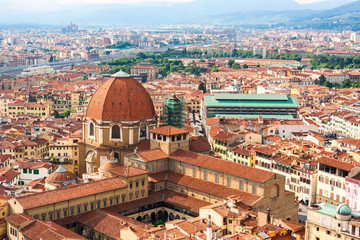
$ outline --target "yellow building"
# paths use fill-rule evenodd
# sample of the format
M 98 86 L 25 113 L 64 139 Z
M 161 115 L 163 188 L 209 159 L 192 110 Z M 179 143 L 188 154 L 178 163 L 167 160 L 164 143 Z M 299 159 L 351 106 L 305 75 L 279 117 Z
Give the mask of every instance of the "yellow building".
M 20 158 L 27 159 L 33 157 L 40 157 L 42 158 L 49 155 L 48 154 L 47 140 L 43 139 L 34 139 L 32 140 L 27 140 L 20 146 L 16 150 L 15 158 L 18 159 L 22 159 Z
M 30 103 L 22 102 L 15 102 L 7 104 L 7 108 L 8 115 L 10 118 L 14 118 L 20 115 L 25 115 L 44 116 L 49 116 L 50 114 L 50 108 L 49 104 L 40 103 L 28 102 Z
M 80 131 L 78 131 L 69 136 L 69 146 L 71 153 L 72 159 L 72 163 L 70 171 L 76 175 L 78 176 L 79 174 L 79 168 L 80 160 L 79 147 L 78 142 L 82 140 L 82 132 Z
M 229 156 L 227 160 L 237 163 L 242 164 L 248 166 L 255 167 L 256 155 L 256 154 L 254 151 L 250 150 L 240 147 L 236 147 L 234 148 L 228 148 Z
M 213 136 L 212 141 L 212 150 L 213 148 L 215 154 L 225 160 L 229 157 L 230 157 L 228 149 L 229 146 L 237 141 L 239 137 L 238 135 L 230 132 L 224 131 L 223 131 Z
M 0 197 L 0 238 L 5 238 L 6 236 L 6 225 L 5 218 L 9 216 L 9 206 L 8 201 L 9 197 Z

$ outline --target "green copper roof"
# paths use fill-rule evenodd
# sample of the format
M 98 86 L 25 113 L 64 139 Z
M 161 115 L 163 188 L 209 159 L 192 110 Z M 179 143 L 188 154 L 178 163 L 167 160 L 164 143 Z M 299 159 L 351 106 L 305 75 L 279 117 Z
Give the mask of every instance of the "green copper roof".
M 244 118 L 246 119 L 257 118 L 260 116 L 261 116 L 265 119 L 294 119 L 293 115 L 290 114 L 286 115 L 273 115 L 255 114 L 232 114 L 216 114 L 216 117 L 234 118 Z
M 252 101 L 265 100 L 272 100 L 276 101 L 278 100 L 283 101 L 288 99 L 287 95 L 283 94 L 215 94 L 214 97 L 219 100 L 238 100 L 243 101 L 248 100 Z
M 352 210 L 351 209 L 347 204 L 343 204 L 339 205 L 336 209 L 336 213 L 342 215 L 346 216 L 351 215 Z
M 356 218 L 360 216 L 360 212 L 356 211 L 351 211 L 350 207 L 348 205 L 344 204 L 342 204 L 338 206 L 330 204 L 324 203 L 320 203 L 321 208 L 314 211 L 316 211 L 320 213 L 335 217 L 335 216 L 338 210 L 342 212 L 338 214 L 343 215 L 352 215 L 352 217 Z M 350 213 L 350 214 L 347 213 L 351 212 Z M 340 214 L 342 213 L 344 213 L 344 214 Z
M 204 96 L 204 106 L 207 107 L 267 107 L 290 108 L 298 108 L 299 104 L 296 97 L 290 97 L 286 95 L 282 94 L 214 94 L 216 95 Z

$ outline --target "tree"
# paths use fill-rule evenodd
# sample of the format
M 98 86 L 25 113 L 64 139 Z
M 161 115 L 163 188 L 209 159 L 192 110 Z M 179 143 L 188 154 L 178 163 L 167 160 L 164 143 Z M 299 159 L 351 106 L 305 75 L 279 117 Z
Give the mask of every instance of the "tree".
M 160 225 L 165 225 L 165 222 L 164 221 L 160 219 L 161 220 L 159 220 L 156 221 L 152 224 L 156 227 Z
M 230 59 L 229 59 L 227 63 L 228 67 L 232 68 L 232 67 L 235 62 L 234 60 Z
M 237 50 L 235 49 L 233 49 L 231 56 L 232 57 L 238 57 L 238 55 L 239 55 Z
M 244 63 L 243 68 L 248 68 L 248 66 L 249 65 L 245 64 Z
M 340 84 L 336 82 L 335 82 L 331 84 L 334 86 L 332 87 L 339 88 L 340 88 Z
M 241 69 L 241 65 L 238 63 L 234 63 L 232 66 L 233 69 Z
M 83 80 L 88 80 L 88 75 L 84 75 L 83 78 Z
M 56 118 L 60 118 L 60 115 L 58 111 L 56 110 L 54 110 L 54 112 L 53 116 Z
M 55 58 L 54 59 L 53 55 L 51 55 L 49 60 L 50 64 L 52 62 L 54 62 Z
M 211 72 L 219 72 L 219 70 L 218 66 L 214 65 L 213 67 L 212 65 Z
M 326 81 L 326 77 L 323 75 L 322 74 L 319 78 L 319 85 L 325 86 L 324 85 L 324 84 Z
M 198 89 L 203 91 L 203 93 L 206 93 L 206 86 L 204 82 L 200 82 L 199 87 L 198 85 Z
M 333 86 L 333 84 L 331 82 L 327 81 L 325 81 L 323 86 L 330 88 L 334 87 Z
M 351 86 L 351 81 L 349 79 L 345 79 L 341 84 L 341 88 L 350 88 Z

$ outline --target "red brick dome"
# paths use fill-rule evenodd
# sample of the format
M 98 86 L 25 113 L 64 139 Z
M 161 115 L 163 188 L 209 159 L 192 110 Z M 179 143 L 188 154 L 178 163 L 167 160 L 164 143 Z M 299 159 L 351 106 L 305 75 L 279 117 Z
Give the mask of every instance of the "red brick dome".
M 155 115 L 155 109 L 150 95 L 142 85 L 128 74 L 119 71 L 118 73 L 114 74 L 99 87 L 92 97 L 87 108 L 86 117 L 93 119 L 104 121 L 129 121 L 147 119 L 152 119 Z

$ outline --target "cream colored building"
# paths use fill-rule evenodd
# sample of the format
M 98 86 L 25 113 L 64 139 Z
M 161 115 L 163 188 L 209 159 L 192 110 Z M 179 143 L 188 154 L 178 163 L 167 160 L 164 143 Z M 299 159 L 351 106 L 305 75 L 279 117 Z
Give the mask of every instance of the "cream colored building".
M 359 224 L 358 220 L 354 220 L 352 219 L 360 216 L 359 212 L 352 211 L 348 205 L 344 204 L 337 206 L 325 203 L 321 203 L 317 205 L 312 205 L 308 210 L 306 228 L 306 233 L 305 240 L 320 240 L 324 239 L 329 240 L 352 240 L 360 238 Z

